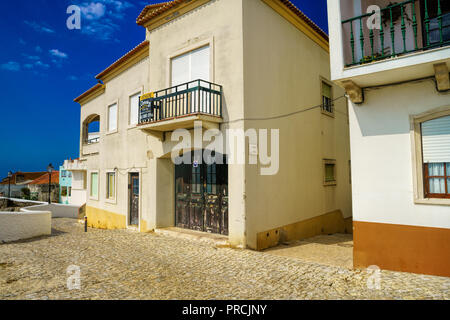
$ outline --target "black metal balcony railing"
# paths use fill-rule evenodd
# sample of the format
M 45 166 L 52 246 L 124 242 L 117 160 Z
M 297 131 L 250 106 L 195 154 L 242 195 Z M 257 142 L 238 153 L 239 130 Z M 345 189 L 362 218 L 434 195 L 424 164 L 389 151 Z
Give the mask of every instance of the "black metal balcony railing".
M 420 51 L 442 47 L 450 45 L 450 19 L 449 0 L 408 0 L 399 3 L 395 3 L 381 9 L 381 20 L 379 28 L 367 28 L 367 22 L 376 12 L 365 14 L 342 21 L 344 33 L 344 46 L 351 51 L 351 58 L 347 55 L 345 63 L 346 67 L 363 64 Z
M 223 90 L 222 86 L 202 80 L 196 80 L 153 93 L 151 98 L 140 101 L 140 108 L 139 123 L 143 124 L 198 114 L 203 114 L 222 117 L 222 96 Z

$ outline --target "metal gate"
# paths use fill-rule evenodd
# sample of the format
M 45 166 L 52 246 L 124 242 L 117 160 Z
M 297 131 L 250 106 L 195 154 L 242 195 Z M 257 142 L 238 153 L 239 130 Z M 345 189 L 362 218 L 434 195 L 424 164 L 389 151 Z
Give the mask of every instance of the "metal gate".
M 223 159 L 223 164 L 197 164 L 192 154 L 192 164 L 183 164 L 175 166 L 176 191 L 176 226 L 182 228 L 218 234 L 228 235 L 228 166 L 225 164 L 227 159 Z M 218 159 L 218 155 L 216 155 L 214 159 Z

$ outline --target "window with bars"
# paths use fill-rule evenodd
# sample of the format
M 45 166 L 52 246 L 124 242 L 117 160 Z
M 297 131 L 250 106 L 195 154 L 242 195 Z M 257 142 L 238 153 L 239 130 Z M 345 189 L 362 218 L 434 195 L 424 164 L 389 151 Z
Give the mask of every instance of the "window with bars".
M 332 160 L 326 159 L 324 161 L 324 184 L 325 186 L 332 185 L 336 185 L 336 160 Z
M 324 111 L 328 113 L 334 113 L 332 99 L 332 86 L 327 83 L 323 81 L 322 82 L 322 111 Z

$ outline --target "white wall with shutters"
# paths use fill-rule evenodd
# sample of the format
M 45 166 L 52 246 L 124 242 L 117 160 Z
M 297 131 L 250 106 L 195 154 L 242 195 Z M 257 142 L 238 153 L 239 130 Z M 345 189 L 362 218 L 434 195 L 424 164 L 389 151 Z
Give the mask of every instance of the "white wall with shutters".
M 450 116 L 446 116 L 428 121 L 422 123 L 422 133 L 423 155 L 423 161 L 426 163 L 441 163 L 445 162 L 450 163 Z
M 187 82 L 196 80 L 201 79 L 201 80 L 210 81 L 210 45 L 203 47 L 192 51 L 172 59 L 172 86 L 180 85 Z

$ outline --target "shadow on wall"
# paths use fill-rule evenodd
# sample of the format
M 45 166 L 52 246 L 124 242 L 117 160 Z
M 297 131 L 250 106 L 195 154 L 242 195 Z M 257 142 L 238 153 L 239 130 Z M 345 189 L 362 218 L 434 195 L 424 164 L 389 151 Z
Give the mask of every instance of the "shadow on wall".
M 409 134 L 411 128 L 409 116 L 419 114 L 425 111 L 424 106 L 431 110 L 448 104 L 449 94 L 438 93 L 433 79 L 429 79 L 416 82 L 379 88 L 364 89 L 365 101 L 363 104 L 354 106 L 354 112 L 357 119 L 358 127 L 363 137 L 370 136 L 394 135 L 399 134 Z

